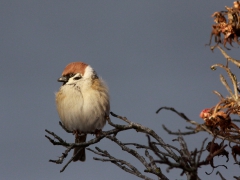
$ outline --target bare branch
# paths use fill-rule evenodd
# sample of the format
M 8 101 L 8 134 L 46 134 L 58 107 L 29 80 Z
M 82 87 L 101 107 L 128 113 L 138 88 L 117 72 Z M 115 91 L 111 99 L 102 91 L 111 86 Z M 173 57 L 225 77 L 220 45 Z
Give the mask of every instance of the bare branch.
M 237 180 L 240 180 L 240 175 L 239 177 L 235 176 L 233 177 Z
M 239 99 L 238 98 L 238 95 L 237 82 L 236 76 L 233 74 L 229 68 L 221 64 L 215 64 L 211 66 L 211 69 L 216 69 L 216 67 L 220 67 L 224 69 L 228 74 L 228 76 L 229 76 L 233 86 L 234 92 L 235 95 L 232 95 L 232 91 L 230 89 L 230 92 L 229 92 L 235 100 Z M 228 83 L 224 83 L 223 81 L 225 80 L 225 82 L 227 81 L 224 79 L 222 82 L 222 79 L 221 78 L 222 83 L 223 83 L 227 90 L 229 91 L 230 88 L 229 87 L 227 84 Z
M 176 135 L 189 135 L 196 134 L 196 130 L 187 132 L 173 132 L 170 130 L 164 125 L 162 125 L 163 129 L 169 133 L 167 134 Z
M 68 133 L 74 133 L 71 131 L 67 130 L 63 124 L 61 124 L 63 123 L 59 121 L 59 125 Z
M 231 61 L 231 62 L 239 67 L 240 67 L 240 60 L 237 60 L 233 58 L 228 55 L 227 54 L 220 46 L 217 46 L 218 48 L 226 59 L 229 61 Z
M 101 149 L 96 147 L 97 151 L 95 151 L 89 148 L 87 148 L 88 150 L 96 154 L 100 155 L 104 157 L 107 157 L 107 159 L 103 158 L 94 158 L 94 160 L 105 162 L 110 162 L 116 165 L 120 168 L 129 173 L 137 176 L 143 179 L 148 180 L 152 180 L 152 179 L 147 177 L 141 173 L 140 172 L 140 171 L 131 164 L 130 163 L 120 159 L 118 159 L 112 156 L 106 151 L 101 150 Z
M 220 79 L 223 85 L 224 85 L 231 96 L 235 96 L 234 95 L 232 91 L 227 82 L 223 76 L 223 75 L 220 74 Z
M 219 171 L 218 172 L 217 170 L 216 175 L 219 175 L 221 178 L 221 180 L 228 180 L 226 179 L 225 179 Z
M 199 153 L 197 160 L 197 164 L 199 164 L 202 154 L 206 140 L 208 139 L 206 137 L 202 143 L 202 146 Z

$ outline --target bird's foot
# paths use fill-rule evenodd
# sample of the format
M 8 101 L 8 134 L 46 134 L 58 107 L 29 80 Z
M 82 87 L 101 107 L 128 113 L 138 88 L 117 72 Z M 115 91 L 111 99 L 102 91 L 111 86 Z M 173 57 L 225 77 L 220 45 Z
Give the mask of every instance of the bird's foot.
M 96 136 L 97 137 L 98 137 L 102 134 L 102 130 L 100 129 L 101 130 L 97 129 L 96 129 L 94 133 Z
M 75 139 L 79 138 L 79 136 L 83 133 L 77 130 L 73 130 L 73 135 L 75 135 Z

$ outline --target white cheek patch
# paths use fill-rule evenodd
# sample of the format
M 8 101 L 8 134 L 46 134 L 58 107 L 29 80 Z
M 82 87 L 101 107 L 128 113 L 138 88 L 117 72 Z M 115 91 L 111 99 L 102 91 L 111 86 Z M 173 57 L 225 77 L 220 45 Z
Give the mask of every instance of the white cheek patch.
M 87 66 L 85 70 L 83 78 L 85 79 L 90 78 L 91 78 L 94 73 L 95 75 L 95 73 L 91 66 Z

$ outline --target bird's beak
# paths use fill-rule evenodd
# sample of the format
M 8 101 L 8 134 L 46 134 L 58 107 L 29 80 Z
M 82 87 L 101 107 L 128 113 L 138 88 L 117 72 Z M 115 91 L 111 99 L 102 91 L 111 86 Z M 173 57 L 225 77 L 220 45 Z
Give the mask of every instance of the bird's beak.
M 68 80 L 69 79 L 65 76 L 62 76 L 56 81 L 66 83 Z

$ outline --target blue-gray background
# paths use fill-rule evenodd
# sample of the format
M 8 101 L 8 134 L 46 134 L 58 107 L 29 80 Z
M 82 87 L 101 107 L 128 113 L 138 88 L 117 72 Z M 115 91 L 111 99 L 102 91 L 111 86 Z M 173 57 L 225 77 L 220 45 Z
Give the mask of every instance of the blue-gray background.
M 87 160 L 83 163 L 78 162 L 70 164 L 63 174 L 59 172 L 63 165 L 58 165 L 48 162 L 49 159 L 57 159 L 65 149 L 61 147 L 54 146 L 44 137 L 46 129 L 53 131 L 69 142 L 73 142 L 74 137 L 64 132 L 58 124 L 59 119 L 55 107 L 54 94 L 61 85 L 57 80 L 63 69 L 69 62 L 82 61 L 90 64 L 107 83 L 109 87 L 111 96 L 111 111 L 154 129 L 167 143 L 178 146 L 178 142 L 171 142 L 175 137 L 167 134 L 161 127 L 163 123 L 173 131 L 182 130 L 189 125 L 173 113 L 164 111 L 157 115 L 155 111 L 162 106 L 171 106 L 182 112 L 195 121 L 202 123 L 199 114 L 202 109 L 213 106 L 218 102 L 218 98 L 211 91 L 217 90 L 226 95 L 226 91 L 219 80 L 219 75 L 223 70 L 211 71 L 209 67 L 215 63 L 226 63 L 224 59 L 218 50 L 213 53 L 204 44 L 208 42 L 213 20 L 210 15 L 216 11 L 224 10 L 225 5 L 232 6 L 232 1 L 219 0 L 215 1 L 145 1 L 141 0 L 121 1 L 65 1 L 61 0 L 43 1 L 21 1 L 1 0 L 0 5 L 0 70 L 1 74 L 0 99 L 1 104 L 0 109 L 1 126 L 0 133 L 0 158 L 0 175 L 1 179 L 107 179 L 137 179 L 137 177 L 124 172 L 117 167 L 110 163 L 97 162 L 92 159 L 95 155 L 87 150 Z M 109 140 L 104 140 L 91 148 L 97 146 L 120 158 L 129 160 L 142 171 L 144 167 L 124 152 Z M 120 134 L 119 138 L 124 142 L 133 142 L 146 143 L 146 137 L 133 131 Z M 185 137 L 192 151 L 196 147 L 200 148 L 202 140 L 206 137 L 207 133 L 200 133 L 196 136 Z M 237 175 L 238 166 L 233 166 L 232 156 L 227 171 L 222 167 L 218 168 L 227 179 L 233 179 L 233 175 Z M 166 174 L 166 166 L 161 166 L 164 173 L 171 179 L 186 179 L 180 176 L 181 171 L 175 169 Z M 205 175 L 205 171 L 209 172 L 213 169 L 209 167 L 199 169 L 200 176 L 204 179 L 213 179 Z M 228 54 L 239 59 L 239 49 L 233 48 Z M 217 164 L 225 163 L 225 158 L 220 157 L 213 161 Z M 119 119 L 111 118 L 116 123 L 122 123 Z M 110 125 L 106 125 L 104 130 L 110 129 Z M 94 137 L 89 135 L 89 139 Z

